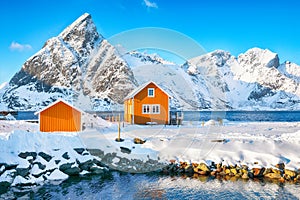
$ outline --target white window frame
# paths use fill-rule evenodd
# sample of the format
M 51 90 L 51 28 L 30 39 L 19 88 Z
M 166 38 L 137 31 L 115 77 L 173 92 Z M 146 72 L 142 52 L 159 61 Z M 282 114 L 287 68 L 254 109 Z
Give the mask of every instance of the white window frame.
M 160 114 L 160 104 L 142 104 L 142 114 Z
M 151 105 L 149 104 L 143 104 L 142 107 L 142 114 L 151 114 Z
M 160 114 L 160 104 L 153 104 L 152 107 L 151 112 L 152 110 L 152 114 Z
M 155 97 L 155 88 L 148 88 L 148 97 Z M 149 95 L 149 93 L 152 89 L 153 93 L 153 95 Z

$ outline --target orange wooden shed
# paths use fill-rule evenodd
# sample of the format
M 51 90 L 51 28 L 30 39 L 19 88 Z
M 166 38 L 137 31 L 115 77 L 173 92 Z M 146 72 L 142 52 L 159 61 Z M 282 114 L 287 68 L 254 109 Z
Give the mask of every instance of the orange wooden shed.
M 124 120 L 129 123 L 134 124 L 146 124 L 150 123 L 155 124 L 169 124 L 169 103 L 170 95 L 166 92 L 154 82 L 151 81 L 141 85 L 130 93 L 128 95 L 124 100 Z
M 39 111 L 34 114 L 39 114 L 39 121 L 40 131 L 43 132 L 77 132 L 82 130 L 82 122 L 81 117 L 82 111 L 81 111 L 62 99 L 58 100 Z

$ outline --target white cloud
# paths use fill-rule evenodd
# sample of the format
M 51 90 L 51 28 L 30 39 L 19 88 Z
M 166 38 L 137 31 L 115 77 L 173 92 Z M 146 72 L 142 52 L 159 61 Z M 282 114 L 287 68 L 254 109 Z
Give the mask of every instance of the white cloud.
M 15 42 L 13 41 L 10 46 L 9 45 L 10 50 L 15 51 L 21 51 L 19 52 L 23 51 L 30 50 L 32 49 L 32 46 L 28 44 L 21 44 L 17 42 Z
M 158 8 L 157 4 L 154 2 L 149 1 L 151 0 L 143 0 L 145 4 L 148 8 Z

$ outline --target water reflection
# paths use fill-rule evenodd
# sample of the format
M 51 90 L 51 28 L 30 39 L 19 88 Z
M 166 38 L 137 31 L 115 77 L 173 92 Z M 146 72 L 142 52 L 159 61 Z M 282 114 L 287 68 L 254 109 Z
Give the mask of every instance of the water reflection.
M 12 188 L 5 193 L 0 195 L 0 199 L 26 198 L 35 199 L 203 199 L 207 200 L 212 199 L 300 199 L 299 191 L 300 185 L 288 183 L 283 184 L 270 182 L 266 179 L 262 180 L 254 180 L 244 181 L 240 179 L 229 178 L 228 180 L 213 178 L 206 176 L 196 175 L 192 177 L 184 176 L 166 176 L 154 174 L 131 174 L 114 172 L 104 177 L 97 176 L 74 177 L 62 182 L 52 182 L 44 185 L 31 188 Z

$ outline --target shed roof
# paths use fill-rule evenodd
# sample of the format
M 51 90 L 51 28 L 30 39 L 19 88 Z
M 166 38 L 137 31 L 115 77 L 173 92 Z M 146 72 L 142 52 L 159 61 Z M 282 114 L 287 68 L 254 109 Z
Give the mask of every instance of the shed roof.
M 154 82 L 152 81 L 148 81 L 150 82 L 147 82 L 139 86 L 128 94 L 125 98 L 124 100 L 130 99 L 134 97 L 136 95 L 147 86 L 152 83 L 153 84 L 161 90 L 170 98 L 172 97 L 164 90 L 158 85 Z
M 54 102 L 45 107 L 39 111 L 35 112 L 34 114 L 36 115 L 46 110 L 51 107 L 60 102 L 62 102 L 67 105 L 73 108 L 79 112 L 82 113 L 84 112 L 79 109 L 75 107 L 68 102 L 62 99 L 59 99 Z

